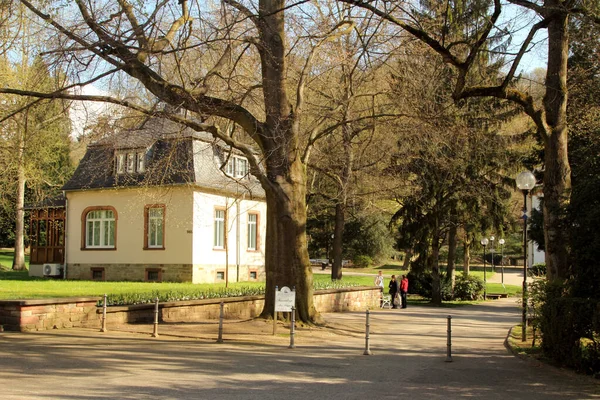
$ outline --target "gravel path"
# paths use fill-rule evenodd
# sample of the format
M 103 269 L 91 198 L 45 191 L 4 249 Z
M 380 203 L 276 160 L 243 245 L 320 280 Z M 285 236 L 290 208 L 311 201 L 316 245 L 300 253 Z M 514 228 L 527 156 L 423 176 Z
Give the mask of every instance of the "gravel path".
M 289 338 L 282 326 L 276 336 L 270 335 L 270 325 L 262 321 L 228 322 L 224 328 L 225 344 L 215 344 L 215 324 L 165 324 L 160 326 L 160 338 L 150 338 L 150 326 L 135 326 L 140 333 L 75 329 L 34 333 L 0 333 L 0 396 L 3 400 L 24 399 L 394 399 L 402 398 L 421 399 L 600 399 L 600 385 L 592 379 L 513 356 L 503 345 L 508 329 L 519 322 L 519 309 L 514 299 L 502 299 L 475 306 L 448 308 L 413 307 L 403 310 L 377 310 L 370 313 L 372 356 L 363 355 L 365 347 L 365 313 L 346 313 L 326 314 L 327 328 L 299 328 L 295 349 L 288 349 Z M 446 362 L 447 315 L 452 315 L 452 362 Z

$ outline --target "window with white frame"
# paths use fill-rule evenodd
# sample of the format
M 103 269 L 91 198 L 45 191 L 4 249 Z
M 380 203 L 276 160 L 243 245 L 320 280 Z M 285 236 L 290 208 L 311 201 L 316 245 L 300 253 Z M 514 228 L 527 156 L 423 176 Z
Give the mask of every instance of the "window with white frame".
M 125 154 L 123 153 L 119 153 L 121 154 L 117 154 L 117 173 L 119 174 L 123 174 L 125 171 Z
M 248 250 L 257 250 L 257 229 L 258 215 L 255 213 L 248 213 L 248 224 L 247 228 L 248 234 Z
M 143 152 L 138 152 L 137 155 L 137 169 L 136 169 L 138 173 L 141 173 L 145 171 L 145 153 Z
M 236 156 L 230 156 L 225 169 L 226 174 L 233 177 L 238 178 L 247 177 L 248 173 L 248 160 L 244 158 Z
M 132 173 L 141 173 L 145 172 L 146 162 L 145 155 L 145 151 L 133 151 L 131 152 L 120 152 L 116 154 L 116 168 L 117 174 Z
M 86 248 L 115 248 L 115 222 L 114 211 L 107 209 L 97 210 L 88 212 L 86 216 L 86 238 L 85 242 Z
M 128 173 L 132 173 L 135 172 L 135 165 L 136 167 L 135 160 L 135 153 L 127 153 L 127 158 L 126 156 L 127 164 L 127 171 Z
M 225 230 L 225 210 L 217 209 L 214 215 L 214 248 L 224 248 Z
M 165 209 L 164 205 L 157 205 L 153 206 L 145 206 L 145 213 L 146 239 L 145 247 L 148 249 L 164 249 L 164 227 Z

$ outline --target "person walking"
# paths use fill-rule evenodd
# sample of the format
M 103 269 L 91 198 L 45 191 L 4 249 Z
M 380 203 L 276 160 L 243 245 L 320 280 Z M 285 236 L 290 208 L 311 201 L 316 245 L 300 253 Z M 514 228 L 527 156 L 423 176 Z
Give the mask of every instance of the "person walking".
M 375 282 L 374 280 L 375 285 L 379 287 L 380 289 L 380 309 L 383 305 L 383 300 L 384 282 L 384 278 L 382 274 L 382 270 L 378 271 L 378 275 L 375 278 Z
M 392 306 L 393 310 L 398 308 L 397 304 L 398 302 L 396 298 L 399 289 L 397 280 L 396 279 L 395 275 L 392 275 L 388 286 L 389 290 L 389 294 L 391 295 L 392 302 Z
M 407 308 L 407 295 L 409 282 L 406 276 L 407 275 L 402 275 L 402 278 L 400 282 L 400 288 L 401 304 L 401 308 Z

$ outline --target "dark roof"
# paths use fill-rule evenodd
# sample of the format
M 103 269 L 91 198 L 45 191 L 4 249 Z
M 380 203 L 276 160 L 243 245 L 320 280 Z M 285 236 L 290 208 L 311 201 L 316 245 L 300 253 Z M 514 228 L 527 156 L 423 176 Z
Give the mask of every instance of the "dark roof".
M 149 120 L 139 128 L 126 131 L 100 140 L 90 145 L 72 177 L 62 188 L 67 191 L 138 186 L 149 185 L 154 186 L 192 184 L 202 188 L 238 194 L 248 192 L 254 197 L 265 198 L 265 192 L 255 178 L 236 180 L 227 176 L 219 169 L 229 154 L 229 148 L 221 142 L 214 139 L 212 135 L 206 132 L 198 132 L 169 120 L 154 118 Z M 129 152 L 145 152 L 145 171 L 141 173 L 116 173 L 116 154 Z

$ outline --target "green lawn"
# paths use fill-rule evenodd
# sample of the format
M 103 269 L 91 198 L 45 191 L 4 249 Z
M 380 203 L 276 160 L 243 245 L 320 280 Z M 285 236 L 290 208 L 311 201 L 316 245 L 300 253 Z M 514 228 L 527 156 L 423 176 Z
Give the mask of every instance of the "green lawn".
M 3 267 L 6 268 L 11 268 L 13 263 L 13 254 L 14 254 L 13 250 L 9 249 L 0 249 L 0 271 Z M 27 253 L 25 256 L 25 260 L 27 267 L 29 264 L 29 256 Z
M 264 292 L 264 283 L 258 282 L 250 282 L 230 283 L 226 291 L 224 283 L 209 284 L 176 283 L 164 282 L 160 283 L 142 282 L 107 282 L 53 279 L 29 277 L 27 271 L 12 271 L 3 267 L 0 271 L 0 299 L 27 299 L 84 296 L 102 296 L 106 293 L 115 299 L 125 297 L 129 299 L 141 298 L 150 298 L 158 295 L 161 299 L 218 297 L 222 297 L 226 294 L 233 295 L 259 294 Z M 334 287 L 346 285 L 352 286 L 367 285 L 372 285 L 372 277 L 366 276 L 347 276 L 342 281 L 342 285 L 335 284 Z M 315 288 L 324 288 L 333 286 L 329 275 L 314 275 Z
M 107 282 L 53 279 L 29 277 L 27 271 L 12 271 L 12 250 L 0 250 L 0 299 L 28 299 L 62 297 L 97 296 L 109 295 L 109 301 L 113 304 L 121 304 L 133 302 L 146 302 L 158 296 L 163 301 L 182 299 L 222 297 L 260 294 L 264 293 L 264 283 L 258 282 L 252 282 L 230 283 L 226 289 L 224 283 L 212 284 L 130 282 Z M 350 272 L 356 272 L 376 274 L 379 269 L 383 270 L 387 281 L 392 273 L 399 275 L 407 272 L 400 270 L 400 265 L 391 264 L 367 269 L 344 269 L 345 273 L 341 282 L 331 283 L 330 273 L 313 275 L 315 289 L 348 286 L 373 286 L 373 275 L 349 275 Z M 500 284 L 488 284 L 488 293 L 507 293 L 512 296 L 520 293 L 521 287 L 506 285 L 506 292 Z M 479 271 L 473 275 L 483 275 Z

